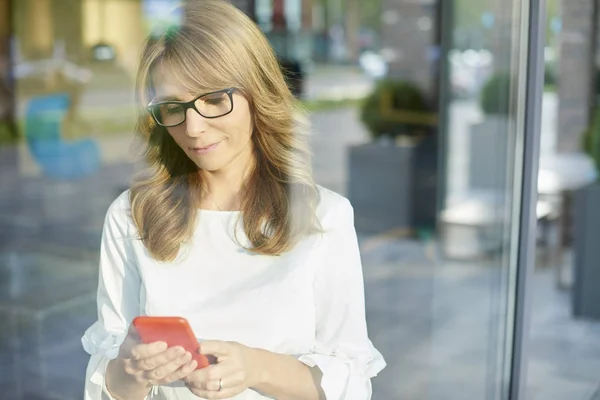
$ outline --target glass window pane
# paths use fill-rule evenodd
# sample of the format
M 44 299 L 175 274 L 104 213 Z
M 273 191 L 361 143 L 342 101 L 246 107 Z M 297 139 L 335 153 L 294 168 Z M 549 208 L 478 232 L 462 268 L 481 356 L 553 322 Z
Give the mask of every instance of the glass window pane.
M 600 258 L 594 238 L 598 217 L 594 204 L 598 191 L 598 153 L 594 150 L 598 129 L 597 121 L 598 19 L 598 1 L 562 2 L 552 0 L 547 2 L 547 32 L 545 56 L 545 89 L 542 106 L 541 150 L 538 188 L 540 208 L 546 210 L 537 227 L 538 247 L 533 277 L 534 285 L 532 293 L 531 328 L 529 335 L 529 362 L 527 368 L 527 397 L 555 399 L 572 398 L 593 399 L 598 396 L 598 378 L 589 372 L 597 368 L 600 363 L 600 310 L 597 299 L 600 276 L 595 272 Z
M 7 323 L 0 333 L 0 390 L 8 399 L 46 398 L 81 399 L 90 356 L 82 350 L 82 336 L 98 320 L 98 283 L 107 277 L 98 273 L 110 250 L 100 246 L 109 229 L 108 209 L 130 187 L 136 173 L 158 164 L 152 183 L 170 190 L 173 210 L 185 203 L 204 216 L 251 207 L 255 215 L 293 206 L 296 185 L 281 191 L 281 182 L 314 180 L 324 197 L 349 199 L 353 214 L 348 209 L 344 237 L 361 255 L 330 242 L 327 266 L 350 268 L 353 264 L 357 283 L 351 291 L 342 284 L 352 275 L 338 271 L 334 278 L 319 275 L 307 249 L 299 259 L 286 255 L 272 258 L 279 269 L 264 268 L 264 274 L 229 273 L 237 259 L 272 260 L 243 248 L 213 242 L 218 223 L 187 244 L 224 252 L 212 272 L 220 278 L 198 283 L 181 272 L 185 268 L 157 258 L 147 243 L 154 238 L 135 232 L 140 227 L 129 219 L 131 236 L 144 238 L 134 255 L 124 250 L 107 264 L 123 267 L 121 289 L 139 302 L 115 301 L 113 305 L 128 316 L 105 328 L 116 331 L 138 313 L 169 314 L 180 312 L 195 322 L 194 329 L 219 340 L 232 340 L 278 353 L 300 355 L 284 343 L 284 331 L 309 335 L 307 356 L 322 356 L 341 369 L 353 367 L 350 381 L 336 376 L 324 367 L 323 390 L 348 391 L 345 400 L 361 390 L 369 392 L 366 377 L 383 365 L 369 347 L 369 357 L 359 358 L 349 343 L 331 337 L 325 350 L 312 341 L 337 322 L 340 328 L 353 317 L 359 328 L 345 331 L 369 339 L 388 364 L 372 381 L 373 399 L 508 399 L 516 313 L 520 213 L 530 205 L 522 202 L 529 25 L 526 0 L 289 0 L 231 2 L 255 20 L 274 50 L 290 91 L 299 105 L 290 138 L 289 98 L 272 96 L 281 81 L 268 60 L 225 78 L 214 72 L 235 70 L 244 53 L 222 61 L 207 60 L 199 50 L 208 40 L 185 41 L 169 59 L 195 71 L 187 56 L 211 65 L 210 76 L 190 74 L 168 87 L 165 97 L 192 99 L 206 91 L 193 91 L 194 86 L 223 88 L 260 82 L 259 89 L 245 97 L 236 91 L 232 116 L 202 121 L 198 129 L 152 130 L 146 104 L 137 104 L 136 77 L 140 66 L 140 52 L 147 37 L 174 39 L 185 20 L 175 7 L 200 0 L 0 0 L 0 318 Z M 580 42 L 567 35 L 560 48 L 558 35 L 565 26 L 583 34 L 593 27 L 594 6 L 571 12 L 550 0 L 547 78 L 552 70 L 562 80 L 548 81 L 543 103 L 539 200 L 537 201 L 540 255 L 534 275 L 535 301 L 532 322 L 528 393 L 545 399 L 574 398 L 593 386 L 597 325 L 572 319 L 565 290 L 553 286 L 580 282 L 576 240 L 570 253 L 552 249 L 551 243 L 563 243 L 569 202 L 583 201 L 556 188 L 556 171 L 570 168 L 553 157 L 559 148 L 570 151 L 579 145 L 573 137 L 588 125 L 596 97 L 588 90 L 593 80 L 580 80 L 593 58 L 577 63 L 592 42 Z M 182 194 L 196 172 L 208 181 L 221 151 L 229 151 L 232 120 L 248 109 L 245 143 L 264 147 L 257 160 L 271 163 L 252 182 L 277 181 L 267 189 Z M 232 109 L 227 94 L 216 94 L 195 101 L 204 116 L 218 116 Z M 156 248 L 173 242 L 172 209 L 146 209 L 145 215 L 166 222 Z M 209 313 L 197 294 L 234 286 L 239 291 L 225 298 L 207 296 L 210 307 L 224 310 L 205 323 Z M 83 348 L 112 347 L 114 354 L 122 337 L 94 336 L 93 329 L 83 340 Z M 156 113 L 168 126 L 182 121 L 185 113 L 162 105 Z M 277 218 L 256 220 L 255 244 L 278 222 Z M 242 303 L 256 306 L 250 312 L 231 314 L 242 293 L 252 292 Z M 228 35 L 246 44 L 237 24 L 218 24 Z M 305 163 L 299 159 L 308 154 L 298 143 L 307 140 L 313 157 Z M 362 293 L 369 336 L 363 336 Z M 331 296 L 325 307 L 314 292 Z M 354 306 L 329 311 L 346 300 Z M 305 314 L 318 321 L 299 324 Z M 150 192 L 147 197 L 157 199 L 166 192 Z M 310 127 L 308 136 L 300 135 L 305 122 Z M 569 254 L 573 253 L 574 269 L 568 269 Z M 181 286 L 166 284 L 179 276 Z M 249 340 L 248 332 L 264 332 Z M 255 51 L 258 46 L 246 46 L 243 51 Z

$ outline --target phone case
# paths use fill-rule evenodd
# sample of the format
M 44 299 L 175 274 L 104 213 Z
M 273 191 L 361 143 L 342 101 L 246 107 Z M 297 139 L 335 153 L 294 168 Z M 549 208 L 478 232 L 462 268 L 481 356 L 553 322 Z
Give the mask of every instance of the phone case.
M 187 320 L 181 317 L 166 317 L 144 316 L 138 316 L 133 320 L 133 324 L 137 331 L 141 339 L 145 343 L 150 343 L 159 341 L 163 341 L 167 343 L 168 347 L 181 346 L 192 354 L 192 358 L 197 361 L 197 369 L 207 367 L 210 363 L 208 358 L 197 352 L 200 346 Z

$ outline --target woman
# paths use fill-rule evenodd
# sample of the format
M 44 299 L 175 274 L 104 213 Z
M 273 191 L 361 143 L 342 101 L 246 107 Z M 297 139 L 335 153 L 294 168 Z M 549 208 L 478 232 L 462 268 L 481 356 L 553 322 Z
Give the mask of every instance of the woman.
M 153 173 L 136 183 L 109 207 L 103 231 L 98 296 L 98 321 L 85 332 L 82 342 L 91 355 L 86 378 L 85 399 L 220 399 L 370 399 L 371 380 L 386 364 L 368 339 L 364 311 L 363 281 L 352 208 L 346 199 L 312 183 L 309 154 L 301 137 L 294 97 L 287 87 L 272 50 L 257 26 L 233 6 L 217 0 L 188 1 L 182 26 L 147 42 L 138 75 L 138 90 L 141 103 L 149 106 L 140 119 L 139 131 L 147 144 L 146 156 Z M 190 354 L 177 347 L 167 348 L 165 343 L 142 344 L 129 324 L 138 315 L 172 315 L 185 317 L 201 342 L 201 352 L 217 360 L 210 366 L 196 370 Z

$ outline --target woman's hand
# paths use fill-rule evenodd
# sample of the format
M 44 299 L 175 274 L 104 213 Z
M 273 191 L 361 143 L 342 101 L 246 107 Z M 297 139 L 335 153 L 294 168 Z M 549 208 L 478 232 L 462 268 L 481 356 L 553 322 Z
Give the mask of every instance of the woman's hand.
M 171 383 L 182 379 L 195 369 L 197 365 L 196 361 L 192 360 L 192 355 L 179 346 L 168 348 L 166 343 L 160 342 L 145 344 L 141 342 L 134 327 L 130 326 L 127 336 L 120 348 L 118 357 L 115 361 L 117 370 L 111 369 L 111 372 L 115 371 L 107 382 L 107 387 L 110 383 L 109 391 L 117 393 L 127 391 L 126 387 L 161 385 Z
M 200 345 L 200 354 L 216 357 L 216 363 L 191 373 L 184 379 L 185 384 L 195 395 L 207 399 L 223 399 L 232 397 L 258 384 L 260 380 L 260 353 L 255 349 L 248 347 L 236 342 L 212 341 L 202 341 Z

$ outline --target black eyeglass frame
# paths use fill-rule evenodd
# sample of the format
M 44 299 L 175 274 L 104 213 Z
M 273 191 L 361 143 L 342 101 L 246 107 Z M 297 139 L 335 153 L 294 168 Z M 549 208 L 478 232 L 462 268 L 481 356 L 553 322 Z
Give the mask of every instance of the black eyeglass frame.
M 233 111 L 234 108 L 233 93 L 238 89 L 234 87 L 219 90 L 202 94 L 192 100 L 187 102 L 177 101 L 168 101 L 153 103 L 153 100 L 148 104 L 147 109 L 150 114 L 158 125 L 165 127 L 173 127 L 181 125 L 186 121 L 188 109 L 192 109 L 205 118 L 210 119 L 219 118 L 229 114 Z M 216 116 L 206 116 L 198 110 L 195 104 L 196 101 L 205 96 L 213 95 L 219 93 L 225 93 L 228 95 L 231 105 L 230 110 L 223 114 Z M 183 113 L 184 117 L 182 121 L 173 125 L 166 125 L 160 122 L 155 112 L 159 106 L 165 105 L 166 104 L 175 104 L 183 107 Z

